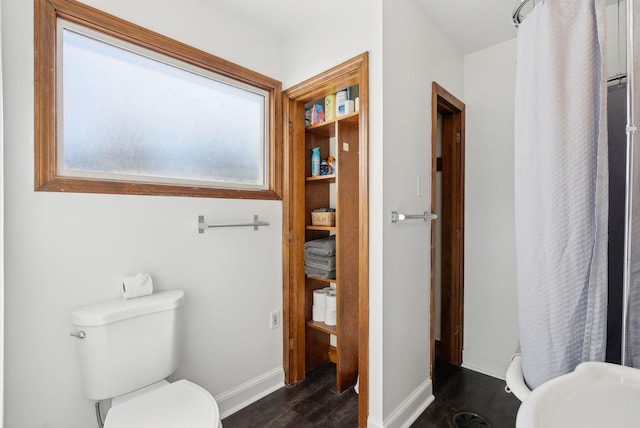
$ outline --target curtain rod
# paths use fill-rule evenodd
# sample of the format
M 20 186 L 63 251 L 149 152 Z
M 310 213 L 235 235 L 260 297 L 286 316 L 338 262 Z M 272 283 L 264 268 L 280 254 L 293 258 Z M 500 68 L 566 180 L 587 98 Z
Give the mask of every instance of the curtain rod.
M 520 0 L 520 2 L 514 9 L 512 15 L 512 21 L 513 25 L 517 28 L 522 23 L 522 19 L 521 12 L 523 8 L 530 0 Z M 618 73 L 617 75 L 611 76 L 607 78 L 607 83 L 610 83 L 616 81 L 620 83 L 627 78 L 626 73 Z
M 622 80 L 627 79 L 627 74 L 625 73 L 621 73 L 608 77 L 607 79 L 607 83 L 618 81 L 620 84 Z
M 518 28 L 522 21 L 522 17 L 520 14 L 521 11 L 525 5 L 525 4 L 529 2 L 529 0 L 520 0 L 520 4 L 515 7 L 512 14 L 512 22 L 515 27 Z

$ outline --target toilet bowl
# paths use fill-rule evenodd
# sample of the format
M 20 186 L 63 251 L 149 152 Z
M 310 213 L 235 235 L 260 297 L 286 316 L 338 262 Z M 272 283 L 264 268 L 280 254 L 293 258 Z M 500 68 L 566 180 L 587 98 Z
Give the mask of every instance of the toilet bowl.
M 105 420 L 104 428 L 139 428 L 143 427 L 166 428 L 186 427 L 193 428 L 210 428 L 217 427 L 222 428 L 217 404 L 211 395 L 201 387 L 186 380 L 180 380 L 172 383 L 164 381 L 161 385 L 154 387 L 130 397 L 124 396 L 115 398 Z
M 104 428 L 222 428 L 218 406 L 212 395 L 202 387 L 185 379 L 171 383 L 164 379 L 175 371 L 179 363 L 180 309 L 184 301 L 184 291 L 172 290 L 152 294 L 148 296 L 102 302 L 77 308 L 72 311 L 71 318 L 76 330 L 71 334 L 76 337 L 80 369 L 85 394 L 90 400 L 99 401 L 112 398 L 112 407 L 108 410 L 104 423 Z

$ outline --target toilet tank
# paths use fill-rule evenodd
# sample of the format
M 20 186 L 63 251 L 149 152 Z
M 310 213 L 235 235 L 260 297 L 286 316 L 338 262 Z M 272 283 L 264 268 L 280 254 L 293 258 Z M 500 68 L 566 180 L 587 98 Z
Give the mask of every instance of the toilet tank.
M 82 339 L 76 339 L 81 374 L 85 395 L 92 400 L 100 400 L 124 394 L 162 380 L 174 372 L 179 362 L 180 308 L 184 300 L 184 292 L 179 289 L 154 293 L 148 296 L 102 302 L 76 308 L 71 311 L 71 319 L 77 333 L 82 331 L 87 335 Z

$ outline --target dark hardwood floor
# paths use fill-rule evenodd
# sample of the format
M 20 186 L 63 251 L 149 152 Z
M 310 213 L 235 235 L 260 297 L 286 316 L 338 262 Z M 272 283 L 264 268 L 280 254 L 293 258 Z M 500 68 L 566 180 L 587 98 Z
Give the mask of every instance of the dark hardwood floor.
M 224 428 L 293 427 L 299 428 L 310 427 L 357 427 L 357 405 L 358 397 L 352 387 L 340 394 L 336 394 L 335 383 L 335 364 L 327 363 L 308 373 L 306 379 L 293 386 L 286 386 L 226 418 L 222 421 Z
M 433 379 L 435 400 L 410 427 L 415 428 L 478 428 L 482 427 L 503 428 L 511 428 L 515 427 L 516 414 L 521 402 L 513 395 L 505 392 L 505 381 L 463 368 L 454 366 L 437 360 Z M 467 420 L 467 424 L 464 424 L 464 416 L 459 417 L 463 423 L 456 425 L 452 420 L 455 415 L 467 412 L 477 414 L 487 422 L 486 426 L 478 420 Z
M 289 427 L 301 428 L 308 427 L 341 427 L 348 428 L 357 427 L 357 396 L 352 387 L 339 395 L 335 392 L 335 365 L 328 363 L 310 372 L 305 380 L 293 386 L 286 386 L 228 417 L 223 420 L 224 428 Z M 413 428 L 474 428 L 486 426 L 496 428 L 511 428 L 515 426 L 515 417 L 520 403 L 518 399 L 504 391 L 504 381 L 469 370 L 453 366 L 443 362 L 437 362 L 434 376 L 435 400 L 411 426 Z M 460 419 L 464 423 L 456 425 L 451 422 L 453 416 L 461 412 L 468 412 L 478 414 L 486 420 L 488 425 L 477 424 L 478 420 Z

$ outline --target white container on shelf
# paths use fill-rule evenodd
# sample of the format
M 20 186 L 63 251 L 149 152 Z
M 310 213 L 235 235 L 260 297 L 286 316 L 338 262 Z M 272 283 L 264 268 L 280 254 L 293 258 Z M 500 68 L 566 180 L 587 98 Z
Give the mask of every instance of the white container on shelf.
M 343 90 L 336 93 L 336 116 L 338 117 L 342 116 L 346 114 L 346 110 L 347 92 L 346 90 Z

